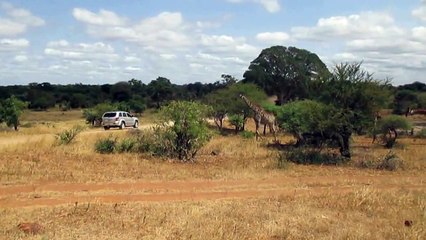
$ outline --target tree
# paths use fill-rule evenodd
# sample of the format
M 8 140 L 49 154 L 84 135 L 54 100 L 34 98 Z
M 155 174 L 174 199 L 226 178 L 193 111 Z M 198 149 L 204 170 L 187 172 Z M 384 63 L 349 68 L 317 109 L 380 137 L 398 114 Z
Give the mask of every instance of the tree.
M 352 133 L 350 121 L 345 113 L 330 105 L 310 100 L 304 100 L 302 101 L 294 101 L 277 108 L 275 108 L 277 112 L 277 120 L 281 128 L 292 134 L 297 140 L 296 146 L 300 146 L 312 144 L 318 147 L 332 143 L 336 143 L 340 148 L 341 155 L 350 159 L 350 148 L 349 141 Z
M 0 103 L 0 122 L 5 122 L 9 128 L 10 127 L 13 126 L 16 132 L 18 130 L 19 120 L 20 117 L 23 111 L 27 106 L 27 103 L 24 102 L 18 99 L 14 96 L 13 95 L 9 98 L 4 100 Z
M 245 123 L 247 118 L 252 114 L 250 109 L 239 97 L 240 93 L 248 97 L 253 101 L 258 103 L 262 103 L 266 101 L 267 97 L 264 91 L 254 84 L 248 84 L 239 82 L 241 83 L 232 84 L 225 88 L 213 92 L 205 96 L 203 100 L 208 105 L 212 106 L 213 110 L 213 115 L 215 122 L 219 129 L 222 129 L 223 124 L 223 120 L 227 114 L 234 115 L 242 115 Z M 243 126 L 238 129 L 244 130 L 244 123 Z
M 413 91 L 409 90 L 401 90 L 396 93 L 394 99 L 394 104 L 393 113 L 396 114 L 403 115 L 401 114 L 406 114 L 408 108 L 417 108 L 418 102 L 418 96 Z
M 306 50 L 293 47 L 274 46 L 263 50 L 257 58 L 252 61 L 248 70 L 243 74 L 244 78 L 243 82 L 248 83 L 255 83 L 263 89 L 270 95 L 274 94 L 278 97 L 277 104 L 281 105 L 291 100 L 298 99 L 303 99 L 309 97 L 311 93 L 310 84 L 312 80 L 329 75 L 329 71 L 317 55 Z
M 148 92 L 151 99 L 155 104 L 156 108 L 160 108 L 163 103 L 172 99 L 174 87 L 170 81 L 169 79 L 163 77 L 159 77 L 155 80 L 152 80 L 148 85 Z
M 124 101 L 128 101 L 131 97 L 131 85 L 127 82 L 118 82 L 111 87 L 112 100 L 115 101 L 119 102 Z
M 391 94 L 388 80 L 377 80 L 372 77 L 374 76 L 361 68 L 362 63 L 343 63 L 335 66 L 331 77 L 314 83 L 318 93 L 314 99 L 321 102 L 332 105 L 346 113 L 347 116 L 351 118 L 352 128 L 361 134 L 367 128 L 373 127 L 375 113 L 380 109 L 386 106 Z

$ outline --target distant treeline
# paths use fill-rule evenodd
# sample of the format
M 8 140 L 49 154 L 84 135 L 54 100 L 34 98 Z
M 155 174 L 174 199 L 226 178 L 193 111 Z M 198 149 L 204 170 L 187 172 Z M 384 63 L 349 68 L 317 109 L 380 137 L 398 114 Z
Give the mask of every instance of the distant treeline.
M 212 83 L 204 83 L 197 82 L 188 84 L 180 85 L 173 84 L 169 79 L 163 77 L 159 77 L 148 84 L 144 83 L 140 80 L 133 79 L 112 84 L 89 85 L 81 84 L 58 85 L 47 82 L 39 83 L 31 83 L 27 85 L 0 86 L 0 100 L 8 98 L 13 95 L 23 101 L 28 102 L 28 108 L 35 110 L 45 110 L 52 107 L 58 106 L 64 110 L 75 108 L 87 108 L 92 107 L 100 103 L 108 102 L 112 103 L 123 102 L 127 102 L 140 105 L 142 104 L 147 107 L 159 107 L 165 102 L 172 100 L 194 100 L 199 99 L 211 92 L 225 87 L 233 81 L 232 77 L 228 75 L 222 75 L 223 80 Z
M 174 84 L 168 79 L 163 77 L 159 77 L 147 84 L 143 83 L 141 80 L 133 79 L 112 84 L 91 85 L 81 84 L 58 85 L 46 82 L 40 83 L 31 83 L 27 85 L 0 86 L 0 100 L 6 99 L 13 95 L 19 99 L 28 103 L 28 108 L 35 110 L 45 110 L 52 107 L 59 107 L 65 110 L 73 108 L 87 108 L 92 107 L 100 103 L 108 102 L 112 103 L 125 102 L 135 105 L 151 108 L 157 108 L 171 100 L 197 100 L 202 99 L 205 95 L 223 88 L 238 81 L 230 75 L 222 75 L 222 80 L 211 83 L 204 83 L 198 82 L 181 85 Z M 402 114 L 406 107 L 426 107 L 425 97 L 426 91 L 426 83 L 415 82 L 408 84 L 397 86 L 393 86 L 394 100 L 389 108 L 397 110 L 395 113 Z

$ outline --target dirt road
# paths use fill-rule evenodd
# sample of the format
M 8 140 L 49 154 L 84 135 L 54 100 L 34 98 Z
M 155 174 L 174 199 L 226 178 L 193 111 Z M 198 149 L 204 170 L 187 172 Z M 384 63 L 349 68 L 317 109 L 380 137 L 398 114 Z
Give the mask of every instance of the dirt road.
M 368 188 L 378 191 L 409 191 L 414 190 L 424 192 L 426 188 L 426 177 L 388 176 L 323 176 L 319 177 L 305 177 L 301 178 L 291 177 L 283 177 L 259 180 L 208 181 L 177 181 L 155 182 L 131 182 L 109 183 L 44 183 L 16 186 L 0 186 L 0 208 L 14 208 L 40 206 L 53 206 L 67 204 L 96 203 L 150 202 L 185 201 L 200 201 L 222 199 L 235 199 L 309 195 L 330 194 L 343 194 L 360 190 L 364 188 Z

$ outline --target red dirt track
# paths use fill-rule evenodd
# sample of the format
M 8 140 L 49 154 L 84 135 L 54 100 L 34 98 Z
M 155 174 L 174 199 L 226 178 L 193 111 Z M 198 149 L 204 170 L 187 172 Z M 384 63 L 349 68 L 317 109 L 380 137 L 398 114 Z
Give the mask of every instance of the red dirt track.
M 225 199 L 266 198 L 270 197 L 312 195 L 318 195 L 327 193 L 336 194 L 343 194 L 357 191 L 365 187 L 378 191 L 404 191 L 415 190 L 424 192 L 426 188 L 426 177 L 388 176 L 322 176 L 320 177 L 283 177 L 260 180 L 248 180 L 213 181 L 204 180 L 151 182 L 145 181 L 136 182 L 104 183 L 43 183 L 24 185 L 0 186 L 0 208 L 13 208 L 43 206 L 52 206 L 68 204 L 93 203 L 153 202 L 182 201 L 199 201 Z

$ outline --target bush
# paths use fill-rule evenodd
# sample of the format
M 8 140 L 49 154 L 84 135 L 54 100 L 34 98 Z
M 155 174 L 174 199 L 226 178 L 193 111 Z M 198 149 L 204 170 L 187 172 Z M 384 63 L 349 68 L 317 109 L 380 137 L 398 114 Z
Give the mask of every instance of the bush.
M 56 137 L 58 145 L 65 145 L 70 144 L 75 137 L 84 129 L 82 126 L 74 126 L 73 128 L 66 130 L 63 131 L 57 134 L 56 133 Z
M 204 120 L 211 111 L 211 107 L 194 102 L 182 101 L 174 101 L 162 108 L 160 114 L 160 125 L 154 130 L 156 139 L 153 141 L 157 144 L 153 146 L 155 153 L 163 154 L 172 158 L 176 157 L 180 160 L 187 161 L 192 161 L 199 149 L 207 143 L 211 137 L 207 122 Z
M 401 168 L 404 168 L 404 161 L 397 155 L 391 151 L 384 156 L 379 164 L 378 163 L 377 169 L 384 170 L 395 171 Z
M 240 136 L 246 139 L 251 139 L 255 137 L 257 135 L 253 132 L 249 131 L 242 131 L 240 134 Z
M 295 148 L 282 152 L 279 156 L 279 165 L 285 162 L 285 161 L 289 161 L 293 162 L 297 164 L 316 164 L 335 165 L 343 163 L 347 161 L 348 159 L 337 155 L 332 153 L 322 153 L 317 150 L 310 149 L 306 148 Z
M 403 169 L 404 167 L 404 161 L 397 155 L 391 151 L 389 151 L 386 155 L 381 158 L 376 159 L 376 160 L 370 158 L 361 160 L 357 165 L 361 168 L 375 169 L 380 170 L 384 170 L 395 171 L 399 169 Z
M 277 111 L 277 120 L 281 128 L 292 134 L 297 140 L 297 146 L 305 146 L 309 145 L 321 148 L 323 146 L 328 146 L 332 147 L 336 145 L 340 147 L 340 152 L 342 156 L 350 158 L 350 139 L 352 132 L 352 127 L 349 119 L 350 115 L 348 112 L 334 108 L 333 106 L 310 100 L 305 100 L 301 101 L 295 101 L 280 107 Z
M 112 153 L 114 152 L 117 141 L 117 139 L 113 139 L 112 137 L 108 137 L 108 138 L 99 139 L 95 144 L 95 151 L 99 153 L 104 154 Z
M 235 132 L 237 133 L 243 128 L 245 121 L 244 116 L 240 114 L 234 114 L 229 116 L 228 120 L 231 125 L 235 127 Z
M 116 144 L 115 149 L 117 152 L 121 153 L 126 152 L 130 152 L 134 151 L 135 148 L 137 144 L 137 140 L 133 138 L 126 138 Z
M 416 132 L 415 136 L 416 138 L 420 138 L 425 139 L 426 137 L 426 128 L 421 129 L 417 134 Z

